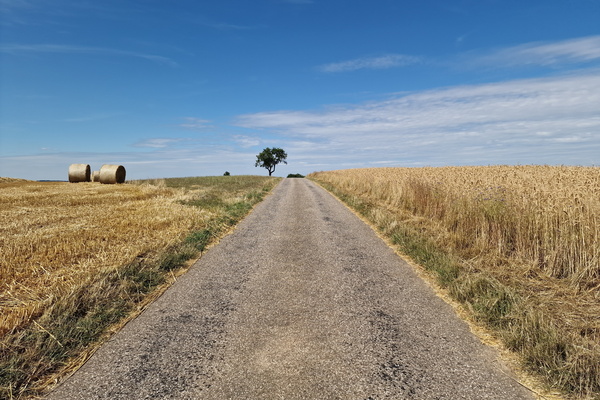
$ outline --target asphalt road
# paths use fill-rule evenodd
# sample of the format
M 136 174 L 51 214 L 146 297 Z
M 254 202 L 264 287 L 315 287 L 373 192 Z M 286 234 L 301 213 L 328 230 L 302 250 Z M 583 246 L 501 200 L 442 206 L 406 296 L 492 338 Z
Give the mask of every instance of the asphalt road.
M 208 252 L 160 298 L 108 342 L 75 374 L 49 395 L 48 399 L 315 399 L 499 399 L 503 400 L 534 399 L 530 393 L 511 378 L 493 350 L 481 344 L 455 314 L 370 228 L 324 190 L 306 179 L 287 179 L 238 226 L 237 230 Z

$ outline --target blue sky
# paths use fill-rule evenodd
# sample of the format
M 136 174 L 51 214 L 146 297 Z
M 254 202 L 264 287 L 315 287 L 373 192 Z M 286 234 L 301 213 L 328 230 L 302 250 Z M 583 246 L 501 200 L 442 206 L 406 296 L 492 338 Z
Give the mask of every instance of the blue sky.
M 265 147 L 282 147 L 288 152 L 288 165 L 278 166 L 275 175 L 361 167 L 520 164 L 600 165 L 600 0 L 216 0 L 0 0 L 0 176 L 33 179 L 66 179 L 70 163 L 86 163 L 97 169 L 106 162 L 125 165 L 128 179 L 235 174 L 266 174 L 266 169 L 254 168 L 255 156 Z

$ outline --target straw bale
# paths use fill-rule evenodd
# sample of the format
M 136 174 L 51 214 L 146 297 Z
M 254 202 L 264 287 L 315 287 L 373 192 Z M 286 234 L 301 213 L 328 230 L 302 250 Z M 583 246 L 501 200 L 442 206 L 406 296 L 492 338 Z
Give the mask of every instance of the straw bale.
M 105 184 L 125 183 L 126 172 L 124 167 L 120 165 L 114 165 L 106 164 L 101 167 L 99 174 L 99 182 Z
M 99 182 L 100 180 L 100 171 L 93 171 L 92 176 L 92 181 L 95 182 Z
M 70 164 L 68 176 L 69 178 L 69 182 L 90 182 L 90 173 L 91 169 L 89 164 Z

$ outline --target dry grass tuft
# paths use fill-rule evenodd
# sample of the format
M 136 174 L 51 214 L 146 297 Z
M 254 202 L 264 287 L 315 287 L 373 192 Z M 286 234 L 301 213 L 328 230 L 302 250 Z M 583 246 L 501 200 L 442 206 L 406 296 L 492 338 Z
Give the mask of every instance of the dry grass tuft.
M 547 378 L 549 384 L 583 396 L 600 396 L 600 179 L 600 167 L 536 166 L 490 166 L 486 167 L 393 168 L 356 169 L 314 173 L 308 176 L 321 183 L 363 214 L 414 259 L 433 272 L 438 282 L 468 309 L 475 319 L 494 329 L 508 347 L 520 353 L 527 366 Z

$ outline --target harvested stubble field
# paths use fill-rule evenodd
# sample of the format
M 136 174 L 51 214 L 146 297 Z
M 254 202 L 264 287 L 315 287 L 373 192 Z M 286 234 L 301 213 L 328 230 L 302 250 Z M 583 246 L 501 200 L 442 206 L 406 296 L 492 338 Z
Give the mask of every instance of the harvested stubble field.
M 103 185 L 92 183 L 37 182 L 0 178 L 0 398 L 22 398 L 39 394 L 56 375 L 67 371 L 87 358 L 107 332 L 137 311 L 176 278 L 205 247 L 216 240 L 250 211 L 277 182 L 277 178 L 246 176 L 183 178 L 150 181 L 121 185 Z
M 536 166 L 490 166 L 486 167 L 391 168 L 356 169 L 314 173 L 308 176 L 323 185 L 364 216 L 402 252 L 424 267 L 446 293 L 459 302 L 477 324 L 483 325 L 509 349 L 517 353 L 527 369 L 542 377 L 549 386 L 566 392 L 568 396 L 583 398 L 600 398 L 600 167 Z

